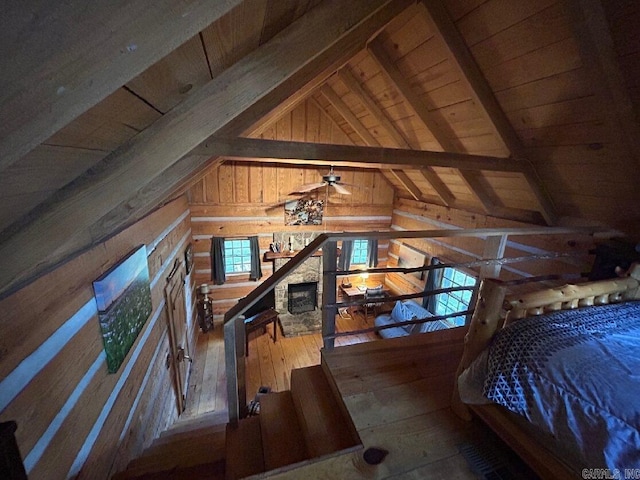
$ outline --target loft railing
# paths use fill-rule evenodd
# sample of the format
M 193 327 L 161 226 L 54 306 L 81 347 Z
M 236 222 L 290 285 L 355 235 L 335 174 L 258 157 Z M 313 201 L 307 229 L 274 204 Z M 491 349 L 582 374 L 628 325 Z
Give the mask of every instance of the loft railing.
M 342 303 L 336 301 L 337 277 L 354 273 L 337 270 L 337 242 L 342 240 L 416 238 L 421 239 L 467 237 L 481 238 L 485 240 L 484 249 L 481 260 L 458 264 L 404 268 L 400 267 L 382 268 L 371 268 L 358 271 L 372 273 L 409 273 L 425 271 L 455 265 L 463 267 L 480 267 L 480 278 L 492 277 L 498 278 L 502 265 L 532 260 L 549 259 L 557 259 L 577 255 L 569 253 L 556 253 L 505 258 L 504 254 L 508 237 L 528 235 L 550 235 L 575 234 L 606 238 L 621 235 L 617 232 L 598 228 L 530 227 L 532 228 L 431 230 L 409 231 L 324 233 L 320 235 L 227 312 L 224 317 L 224 331 L 227 390 L 230 422 L 235 423 L 246 415 L 245 340 L 244 320 L 241 315 L 251 307 L 318 250 L 322 249 L 323 263 L 322 335 L 324 348 L 328 350 L 333 348 L 335 338 L 344 334 L 336 333 L 335 322 L 339 307 L 368 303 L 364 300 Z M 389 301 L 400 299 L 422 297 L 429 293 L 423 293 L 389 297 Z M 415 323 L 468 314 L 471 310 L 440 317 L 414 321 Z

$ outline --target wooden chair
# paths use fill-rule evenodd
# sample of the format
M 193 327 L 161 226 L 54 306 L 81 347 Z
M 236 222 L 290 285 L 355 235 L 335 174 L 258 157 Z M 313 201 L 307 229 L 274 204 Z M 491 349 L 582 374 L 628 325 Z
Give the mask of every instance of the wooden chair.
M 375 317 L 378 313 L 378 307 L 383 304 L 385 300 L 387 295 L 383 288 L 382 283 L 378 286 L 374 287 L 367 287 L 364 294 L 364 299 L 368 302 L 363 305 L 365 316 L 365 321 L 367 321 L 370 313 Z

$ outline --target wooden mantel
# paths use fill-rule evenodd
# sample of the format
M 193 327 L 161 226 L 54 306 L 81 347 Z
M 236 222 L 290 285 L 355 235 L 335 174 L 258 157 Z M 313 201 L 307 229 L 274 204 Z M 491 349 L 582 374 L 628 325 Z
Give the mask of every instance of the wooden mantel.
M 264 253 L 264 261 L 273 261 L 277 259 L 288 258 L 293 258 L 300 251 L 292 251 L 276 252 L 268 251 Z M 317 256 L 321 256 L 323 252 L 320 248 L 310 255 L 314 257 Z

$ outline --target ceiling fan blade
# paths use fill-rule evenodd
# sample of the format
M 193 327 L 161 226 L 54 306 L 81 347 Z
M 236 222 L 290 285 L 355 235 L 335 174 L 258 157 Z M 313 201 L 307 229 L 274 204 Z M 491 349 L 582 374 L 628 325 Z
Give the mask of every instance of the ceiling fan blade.
M 366 189 L 366 190 L 370 189 L 370 187 L 362 185 L 358 185 L 345 182 L 340 182 L 340 185 L 345 186 L 347 186 L 360 189 Z
M 291 193 L 303 193 L 311 191 L 324 186 L 326 185 L 326 182 L 320 182 L 316 183 L 308 184 L 295 188 L 297 189 Z
M 332 186 L 335 188 L 338 193 L 346 195 L 350 195 L 352 193 L 349 191 L 341 185 L 336 183 L 335 182 Z

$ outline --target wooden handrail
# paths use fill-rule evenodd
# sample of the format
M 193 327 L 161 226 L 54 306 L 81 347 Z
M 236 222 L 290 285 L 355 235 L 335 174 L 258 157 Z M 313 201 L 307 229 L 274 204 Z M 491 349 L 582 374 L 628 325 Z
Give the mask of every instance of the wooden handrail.
M 499 235 L 517 236 L 526 235 L 548 235 L 571 234 L 618 236 L 619 232 L 599 227 L 531 227 L 527 228 L 506 228 L 427 230 L 412 231 L 358 232 L 336 232 L 324 233 L 315 238 L 309 245 L 299 252 L 281 268 L 272 274 L 266 281 L 259 285 L 248 295 L 241 300 L 225 314 L 224 319 L 225 323 L 240 315 L 258 301 L 305 260 L 328 241 L 364 239 L 428 238 L 451 237 L 469 237 L 482 238 Z M 392 271 L 387 269 L 367 269 L 371 273 L 379 272 Z M 430 270 L 429 266 L 426 266 L 414 271 Z M 350 274 L 347 272 L 336 272 L 336 275 Z M 488 260 L 479 260 L 481 265 Z
M 331 338 L 335 338 L 374 332 L 395 327 L 420 324 L 438 321 L 453 317 L 464 316 L 474 313 L 474 308 L 465 310 L 444 315 L 434 316 L 420 319 L 416 319 L 393 323 L 356 330 L 343 332 L 336 332 L 330 335 L 323 336 L 323 339 Z
M 334 319 L 338 305 L 347 305 L 336 303 L 335 292 L 337 286 L 335 280 L 337 276 L 353 274 L 353 272 L 340 272 L 329 266 L 337 260 L 336 242 L 342 240 L 371 239 L 466 237 L 489 239 L 493 237 L 504 237 L 500 243 L 505 243 L 507 236 L 575 234 L 608 237 L 620 236 L 620 232 L 598 227 L 579 227 L 575 228 L 553 227 L 532 227 L 528 228 L 504 228 L 403 231 L 322 233 L 307 246 L 293 257 L 227 312 L 224 317 L 225 354 L 230 423 L 235 423 L 244 415 L 246 407 L 244 352 L 244 327 L 238 320 L 243 313 L 255 304 L 308 258 L 324 246 L 323 259 L 323 336 L 325 348 L 333 348 L 333 340 L 336 336 Z M 531 257 L 520 257 L 513 260 L 501 258 L 486 258 L 472 262 L 468 262 L 468 266 L 477 266 L 500 265 L 513 262 L 531 260 Z M 368 269 L 369 273 L 397 271 L 407 273 L 433 270 L 432 266 L 414 268 Z M 499 256 L 503 253 L 498 248 L 485 250 L 483 257 Z M 391 299 L 417 298 L 425 295 L 425 293 L 394 297 Z M 564 254 L 550 254 L 548 258 L 561 258 Z M 539 255 L 535 259 L 541 259 L 545 255 Z M 440 269 L 448 265 L 439 265 Z M 472 311 L 459 313 L 466 314 Z

